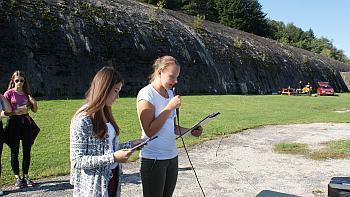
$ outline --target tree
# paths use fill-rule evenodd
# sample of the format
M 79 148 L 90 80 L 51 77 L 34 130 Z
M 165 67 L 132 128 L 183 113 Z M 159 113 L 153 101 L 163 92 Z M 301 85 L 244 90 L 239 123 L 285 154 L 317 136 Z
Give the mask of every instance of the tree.
M 212 21 L 215 22 L 219 22 L 219 15 L 215 5 L 215 0 L 192 0 L 188 2 L 186 3 L 188 4 L 183 5 L 181 9 L 184 13 L 194 16 L 201 15 L 201 16 L 205 16 L 206 20 Z
M 271 32 L 269 38 L 276 40 L 280 40 L 283 36 L 283 32 L 285 28 L 285 24 L 281 21 L 270 20 L 268 19 L 267 21 L 269 28 Z
M 300 41 L 301 36 L 303 33 L 302 29 L 297 27 L 292 23 L 289 23 L 284 30 L 283 35 L 283 37 L 288 38 L 286 39 L 290 42 L 288 43 L 296 43 Z
M 251 33 L 262 36 L 270 36 L 271 31 L 267 22 L 266 15 L 261 11 L 262 7 L 257 0 L 216 0 L 216 8 L 219 13 L 219 20 L 222 24 L 245 31 Z
M 157 5 L 159 3 L 164 3 L 165 8 L 172 9 L 177 9 L 181 7 L 182 5 L 182 0 L 138 0 L 138 1 L 154 5 Z

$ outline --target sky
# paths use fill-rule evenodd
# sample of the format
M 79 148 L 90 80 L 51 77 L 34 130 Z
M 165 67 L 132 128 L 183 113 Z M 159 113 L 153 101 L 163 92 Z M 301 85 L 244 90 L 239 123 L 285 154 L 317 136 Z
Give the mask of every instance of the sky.
M 262 11 L 265 13 L 267 18 L 278 21 L 282 21 L 286 24 L 291 23 L 305 31 L 309 30 L 311 28 L 317 38 L 325 37 L 330 40 L 337 49 L 341 49 L 346 56 L 350 58 L 350 0 L 258 0 L 262 7 Z

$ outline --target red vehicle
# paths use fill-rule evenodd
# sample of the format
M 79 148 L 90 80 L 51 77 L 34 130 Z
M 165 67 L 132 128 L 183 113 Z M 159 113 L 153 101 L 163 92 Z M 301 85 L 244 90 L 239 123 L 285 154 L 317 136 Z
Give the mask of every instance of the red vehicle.
M 328 82 L 318 82 L 317 85 L 318 83 L 317 94 L 320 95 L 334 95 L 334 89 L 330 86 Z

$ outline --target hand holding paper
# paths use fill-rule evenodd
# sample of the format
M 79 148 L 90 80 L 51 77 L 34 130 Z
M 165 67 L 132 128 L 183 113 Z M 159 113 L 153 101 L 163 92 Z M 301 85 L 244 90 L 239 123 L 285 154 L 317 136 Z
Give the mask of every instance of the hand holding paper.
M 200 126 L 195 129 L 191 131 L 191 134 L 196 137 L 198 137 L 202 134 L 203 130 L 204 129 Z
M 197 137 L 197 135 L 200 136 L 202 132 L 202 126 L 206 124 L 208 122 L 216 118 L 220 113 L 221 112 L 215 112 L 217 113 L 213 113 L 207 116 L 203 119 L 191 127 L 191 128 L 184 132 L 180 135 L 177 137 L 175 138 L 177 139 L 183 136 L 189 132 L 191 132 L 191 134 Z

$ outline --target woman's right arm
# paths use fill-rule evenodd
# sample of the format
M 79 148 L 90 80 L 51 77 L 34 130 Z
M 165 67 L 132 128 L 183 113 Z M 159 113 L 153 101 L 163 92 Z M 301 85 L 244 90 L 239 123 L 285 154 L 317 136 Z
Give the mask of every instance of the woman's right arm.
M 179 108 L 181 104 L 180 98 L 177 94 L 177 96 L 173 97 L 168 104 L 159 115 L 158 117 L 155 117 L 155 107 L 149 102 L 145 100 L 142 100 L 138 101 L 137 105 L 138 111 L 138 115 L 143 129 L 148 137 L 152 137 L 158 132 L 169 117 L 171 113 L 171 111 L 175 109 L 175 108 Z
M 1 94 L 0 93 L 0 98 L 2 102 L 3 106 L 3 111 L 6 113 L 10 113 L 12 110 L 11 106 L 7 99 Z

